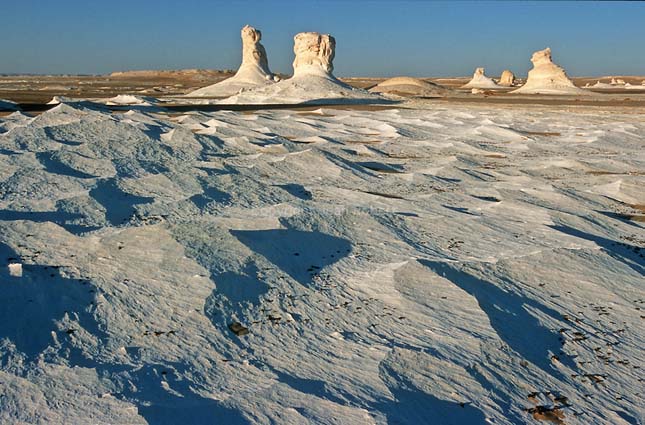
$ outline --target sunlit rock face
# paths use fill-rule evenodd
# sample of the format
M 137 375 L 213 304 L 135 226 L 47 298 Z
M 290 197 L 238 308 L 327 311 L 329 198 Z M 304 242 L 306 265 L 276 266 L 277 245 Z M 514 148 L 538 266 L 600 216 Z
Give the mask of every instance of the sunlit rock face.
M 586 93 L 585 91 L 576 87 L 566 74 L 563 68 L 554 63 L 553 64 L 550 47 L 534 53 L 531 58 L 534 67 L 529 71 L 527 81 L 522 87 L 513 91 L 513 93 L 552 94 L 579 94 Z
M 245 90 L 274 83 L 277 79 L 271 72 L 269 68 L 267 55 L 264 46 L 260 43 L 262 35 L 260 31 L 246 24 L 241 30 L 242 46 L 242 63 L 236 74 L 230 78 L 212 85 L 199 89 L 188 94 L 188 96 L 207 97 L 223 97 L 232 95 Z
M 331 35 L 314 32 L 305 32 L 297 34 L 294 38 L 294 47 L 295 59 L 293 63 L 294 73 L 294 77 L 306 75 L 317 75 L 329 77 L 333 77 L 333 61 L 335 54 L 335 48 L 336 44 L 335 39 Z
M 498 84 L 502 86 L 510 87 L 514 85 L 515 79 L 515 77 L 513 73 L 509 70 L 504 70 L 502 73 Z
M 484 72 L 484 68 L 480 67 L 475 70 L 473 77 L 469 82 L 461 87 L 466 88 L 495 88 L 499 87 L 492 79 L 486 76 Z

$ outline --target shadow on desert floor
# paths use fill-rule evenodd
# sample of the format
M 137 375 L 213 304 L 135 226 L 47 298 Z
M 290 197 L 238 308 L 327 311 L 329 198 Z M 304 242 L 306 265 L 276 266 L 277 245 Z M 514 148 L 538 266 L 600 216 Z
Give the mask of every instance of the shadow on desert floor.
M 550 356 L 560 352 L 561 346 L 557 332 L 553 331 L 541 324 L 539 320 L 528 311 L 525 306 L 538 310 L 554 319 L 558 319 L 562 316 L 556 311 L 530 298 L 504 290 L 493 283 L 481 279 L 446 263 L 425 260 L 418 261 L 472 296 L 476 299 L 482 311 L 486 314 L 491 325 L 501 340 L 522 357 L 540 368 L 548 374 L 553 375 L 558 371 L 551 365 Z M 561 362 L 575 368 L 574 363 L 566 358 L 561 358 Z

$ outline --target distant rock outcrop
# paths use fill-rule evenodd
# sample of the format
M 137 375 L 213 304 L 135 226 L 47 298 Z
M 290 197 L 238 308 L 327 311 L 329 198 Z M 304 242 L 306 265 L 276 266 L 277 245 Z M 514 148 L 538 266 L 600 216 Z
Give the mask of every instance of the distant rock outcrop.
M 608 89 L 610 89 L 614 87 L 609 83 L 605 83 L 598 81 L 593 85 L 588 84 L 584 87 L 589 88 Z
M 384 81 L 368 90 L 374 93 L 385 93 L 403 96 L 422 97 L 442 97 L 452 91 L 452 90 L 438 84 L 420 79 L 411 77 L 395 77 Z
M 637 90 L 645 90 L 645 80 L 642 85 L 635 84 L 631 84 L 628 82 L 624 85 L 624 89 Z
M 233 104 L 296 104 L 300 103 L 317 104 L 342 103 L 381 103 L 386 101 L 383 97 L 365 90 L 354 88 L 338 80 L 333 74 L 333 62 L 336 44 L 335 39 L 331 35 L 314 32 L 298 33 L 294 38 L 294 47 L 295 59 L 293 63 L 294 73 L 292 78 L 267 86 L 243 92 L 225 99 L 220 103 Z
M 192 97 L 224 97 L 232 95 L 245 90 L 274 83 L 277 79 L 271 72 L 269 68 L 267 55 L 264 46 L 260 43 L 261 37 L 261 32 L 253 27 L 247 25 L 241 29 L 242 46 L 242 63 L 236 74 L 232 77 L 225 80 L 189 93 L 185 96 Z
M 588 94 L 589 92 L 575 86 L 565 73 L 564 69 L 552 62 L 551 49 L 547 48 L 536 52 L 532 55 L 531 60 L 534 68 L 529 71 L 527 82 L 522 86 L 511 93 L 536 94 Z
M 509 87 L 513 86 L 515 82 L 515 75 L 509 70 L 504 70 L 502 73 L 498 84 L 502 86 Z
M 479 67 L 475 71 L 473 77 L 468 83 L 462 86 L 462 88 L 496 88 L 500 87 L 490 78 L 484 74 L 484 68 Z

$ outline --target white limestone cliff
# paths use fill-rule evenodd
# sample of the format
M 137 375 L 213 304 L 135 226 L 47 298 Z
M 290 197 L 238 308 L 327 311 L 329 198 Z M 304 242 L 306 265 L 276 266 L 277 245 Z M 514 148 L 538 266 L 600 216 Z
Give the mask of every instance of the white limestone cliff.
M 546 49 L 534 53 L 531 58 L 533 65 L 533 69 L 529 70 L 527 82 L 521 87 L 510 93 L 535 94 L 589 94 L 589 92 L 575 86 L 568 77 L 564 69 L 552 62 L 551 49 L 547 47 Z
M 264 46 L 260 43 L 262 35 L 260 31 L 246 24 L 241 30 L 242 46 L 242 63 L 236 74 L 232 77 L 225 80 L 189 93 L 185 96 L 192 97 L 224 97 L 232 95 L 244 90 L 267 85 L 274 83 L 277 79 L 271 72 L 269 68 L 267 55 Z

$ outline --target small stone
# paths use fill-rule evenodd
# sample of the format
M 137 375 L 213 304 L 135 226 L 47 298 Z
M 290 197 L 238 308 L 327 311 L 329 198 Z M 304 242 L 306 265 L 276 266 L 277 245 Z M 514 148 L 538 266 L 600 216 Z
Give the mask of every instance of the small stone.
M 229 328 L 232 332 L 238 336 L 242 336 L 248 334 L 249 332 L 248 328 L 245 327 L 238 322 L 232 322 L 234 323 L 229 324 Z
M 12 277 L 22 277 L 23 273 L 22 263 L 9 263 L 8 266 L 9 275 Z

